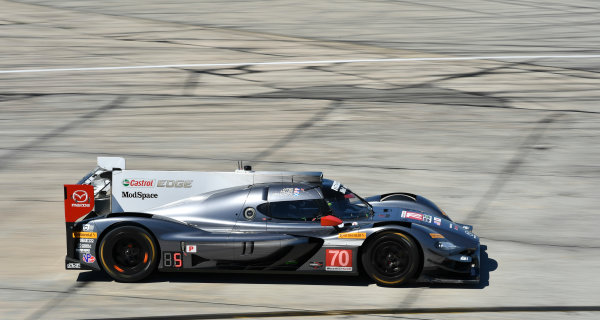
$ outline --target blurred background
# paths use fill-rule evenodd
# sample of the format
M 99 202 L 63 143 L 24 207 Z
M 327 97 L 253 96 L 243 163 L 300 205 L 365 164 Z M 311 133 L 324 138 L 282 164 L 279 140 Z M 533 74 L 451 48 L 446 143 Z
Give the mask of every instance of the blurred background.
M 284 313 L 372 308 L 374 314 L 320 314 L 321 319 L 525 319 L 596 319 L 600 306 L 600 253 L 599 217 L 600 149 L 600 47 L 600 3 L 592 0 L 554 1 L 391 0 L 353 1 L 70 1 L 0 1 L 0 319 L 56 319 L 156 317 L 187 319 L 233 318 L 265 311 L 262 317 L 289 319 Z M 96 156 L 123 156 L 129 169 L 219 171 L 235 170 L 237 160 L 245 160 L 257 170 L 321 171 L 364 196 L 397 191 L 416 193 L 432 199 L 456 221 L 472 224 L 495 264 L 480 287 L 415 285 L 402 288 L 380 288 L 364 278 L 231 275 L 160 275 L 142 284 L 115 283 L 100 273 L 64 271 L 65 240 L 62 184 L 75 183 L 96 165 Z M 470 313 L 381 314 L 388 308 L 470 308 Z M 508 307 L 529 307 L 531 313 L 499 312 Z

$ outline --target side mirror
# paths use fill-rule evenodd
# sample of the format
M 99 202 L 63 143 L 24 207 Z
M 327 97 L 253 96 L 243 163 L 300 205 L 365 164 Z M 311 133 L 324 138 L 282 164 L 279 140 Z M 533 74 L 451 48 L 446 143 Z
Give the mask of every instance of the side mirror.
M 344 223 L 343 222 L 341 219 L 331 215 L 328 215 L 321 218 L 321 226 L 337 226 Z

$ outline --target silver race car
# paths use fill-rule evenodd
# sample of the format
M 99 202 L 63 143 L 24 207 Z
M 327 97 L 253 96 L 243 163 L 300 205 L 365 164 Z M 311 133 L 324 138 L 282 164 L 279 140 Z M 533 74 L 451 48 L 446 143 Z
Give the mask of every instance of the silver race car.
M 67 253 L 65 261 L 67 269 L 103 270 L 117 281 L 130 282 L 142 280 L 157 270 L 163 272 L 248 272 L 356 275 L 363 272 L 381 286 L 398 286 L 411 281 L 428 282 L 479 283 L 480 245 L 470 226 L 454 222 L 432 202 L 421 196 L 408 193 L 392 193 L 363 198 L 339 182 L 323 178 L 322 172 L 280 172 L 252 171 L 250 167 L 241 167 L 233 172 L 150 171 L 126 170 L 124 158 L 99 157 L 97 167 L 76 184 L 64 186 Z

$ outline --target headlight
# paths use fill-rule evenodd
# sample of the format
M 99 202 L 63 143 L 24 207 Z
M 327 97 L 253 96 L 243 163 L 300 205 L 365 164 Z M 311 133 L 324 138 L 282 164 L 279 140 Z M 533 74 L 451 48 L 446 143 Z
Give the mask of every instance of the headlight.
M 450 242 L 445 241 L 435 242 L 435 247 L 439 249 L 446 250 L 452 250 L 457 248 L 459 247 Z

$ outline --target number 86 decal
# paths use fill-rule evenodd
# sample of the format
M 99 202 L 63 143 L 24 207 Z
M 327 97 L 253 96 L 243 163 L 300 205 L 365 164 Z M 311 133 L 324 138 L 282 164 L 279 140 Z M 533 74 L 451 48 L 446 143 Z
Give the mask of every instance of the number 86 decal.
M 181 259 L 182 253 L 180 252 L 164 252 L 163 255 L 163 266 L 166 268 L 181 268 L 183 264 L 182 261 L 182 257 Z

